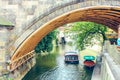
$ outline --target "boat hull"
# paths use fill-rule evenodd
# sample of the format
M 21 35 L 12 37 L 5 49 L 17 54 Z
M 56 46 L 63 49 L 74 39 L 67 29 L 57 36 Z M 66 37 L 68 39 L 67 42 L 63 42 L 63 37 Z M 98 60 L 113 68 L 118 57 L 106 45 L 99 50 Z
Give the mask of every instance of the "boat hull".
M 79 64 L 79 61 L 65 61 L 66 64 Z
M 84 66 L 87 67 L 94 67 L 95 66 L 95 62 L 93 61 L 84 61 Z

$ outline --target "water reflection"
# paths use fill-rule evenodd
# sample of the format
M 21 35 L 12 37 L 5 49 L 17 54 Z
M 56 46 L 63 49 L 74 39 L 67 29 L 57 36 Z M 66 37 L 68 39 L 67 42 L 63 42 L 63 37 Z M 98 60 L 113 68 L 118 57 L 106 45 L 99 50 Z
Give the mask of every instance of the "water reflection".
M 81 71 L 79 65 L 72 65 L 68 64 L 70 65 L 64 64 L 63 56 L 59 56 L 58 58 L 57 56 L 57 63 L 58 63 L 57 67 L 56 67 L 53 69 L 45 73 L 39 77 L 40 78 L 35 80 L 81 80 L 82 74 L 81 76 L 82 72 L 82 69 Z
M 51 69 L 53 69 L 56 65 L 56 54 L 49 54 L 44 56 L 38 55 L 36 58 L 36 64 L 35 65 L 27 74 L 22 80 L 39 80 L 37 78 L 44 73 L 50 70 Z
M 91 78 L 92 69 L 90 70 L 83 68 L 83 67 L 80 63 L 79 65 L 65 64 L 64 61 L 64 50 L 62 50 L 66 48 L 60 48 L 58 49 L 52 54 L 51 54 L 44 56 L 38 56 L 36 60 L 38 60 L 35 62 L 37 62 L 36 64 L 23 79 L 24 80 L 90 80 Z

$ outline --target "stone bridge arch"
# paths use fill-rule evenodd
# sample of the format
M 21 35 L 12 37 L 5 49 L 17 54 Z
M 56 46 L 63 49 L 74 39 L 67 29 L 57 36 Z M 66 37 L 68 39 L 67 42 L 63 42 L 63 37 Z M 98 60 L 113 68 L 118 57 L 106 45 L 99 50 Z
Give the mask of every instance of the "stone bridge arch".
M 90 7 L 91 3 L 90 5 L 83 8 L 78 8 L 80 4 L 81 3 L 75 3 L 77 4 L 77 8 L 74 9 L 76 10 L 71 10 L 66 13 L 65 11 L 64 14 L 59 15 L 58 17 L 54 18 L 51 20 L 47 22 L 42 25 L 40 25 L 42 23 L 40 21 L 43 19 L 36 21 L 38 22 L 32 22 L 35 23 L 29 26 L 32 26 L 28 29 L 33 30 L 23 39 L 25 40 L 21 41 L 23 43 L 20 43 L 16 49 L 11 59 L 11 62 L 24 55 L 33 50 L 34 48 L 41 39 L 50 32 L 55 29 L 65 24 L 73 22 L 82 21 L 89 21 L 98 23 L 108 26 L 112 29 L 117 32 L 118 27 L 120 20 L 120 16 L 119 18 L 120 12 L 120 7 L 118 6 L 109 6 L 111 5 L 104 6 L 106 5 L 96 6 L 97 5 Z M 33 27 L 37 29 L 34 30 L 32 29 Z M 48 16 L 47 16 L 43 18 L 48 18 Z M 57 12 L 56 10 L 55 14 Z M 36 24 L 40 24 L 38 25 Z M 93 3 L 92 4 L 93 6 Z
M 55 29 L 65 24 L 73 22 L 83 21 L 87 21 L 99 23 L 110 27 L 112 29 L 117 32 L 118 27 L 120 20 L 119 16 L 120 14 L 119 9 L 120 11 L 120 8 L 118 7 L 102 6 L 100 7 L 91 7 L 80 9 L 75 10 L 71 12 L 64 14 L 50 21 L 42 26 L 30 35 L 23 43 L 24 44 L 21 44 L 20 48 L 17 50 L 15 55 L 13 55 L 12 60 L 13 60 L 19 56 L 16 55 L 20 54 L 23 55 L 28 52 L 29 52 L 34 49 L 34 48 L 41 39 L 50 32 Z M 100 15 L 102 16 L 99 16 Z

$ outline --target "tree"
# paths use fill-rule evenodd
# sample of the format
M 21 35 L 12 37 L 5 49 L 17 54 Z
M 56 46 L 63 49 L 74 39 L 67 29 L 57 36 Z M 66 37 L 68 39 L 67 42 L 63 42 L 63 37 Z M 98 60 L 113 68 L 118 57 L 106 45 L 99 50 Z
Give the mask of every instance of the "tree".
M 74 33 L 75 35 L 72 36 L 72 39 L 75 40 L 75 43 L 78 49 L 82 50 L 85 49 L 86 46 L 90 46 L 90 45 L 94 44 L 93 41 L 93 39 L 97 38 L 95 39 L 100 40 L 102 36 L 103 44 L 104 42 L 107 38 L 106 39 L 105 32 L 107 31 L 107 27 L 103 25 L 91 22 L 76 22 L 76 24 L 75 22 L 70 30 L 70 32 Z
M 53 47 L 52 41 L 55 39 L 56 39 L 56 37 L 57 31 L 55 30 L 51 32 L 44 37 L 37 45 L 34 50 L 35 50 L 36 53 L 47 52 L 48 52 L 52 51 Z

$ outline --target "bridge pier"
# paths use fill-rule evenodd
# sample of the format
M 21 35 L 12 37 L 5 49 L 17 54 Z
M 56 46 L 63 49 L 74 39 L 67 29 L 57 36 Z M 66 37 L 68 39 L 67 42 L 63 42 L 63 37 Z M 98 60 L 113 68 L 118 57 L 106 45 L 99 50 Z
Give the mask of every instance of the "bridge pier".
M 0 24 L 0 38 L 1 36 L 0 41 L 0 78 L 2 75 L 6 75 L 9 71 L 9 69 L 8 64 L 9 66 L 8 62 L 10 59 L 10 53 L 8 53 L 8 45 L 9 41 L 10 31 L 8 28 L 8 26 L 3 26 L 5 25 L 1 26 Z M 11 27 L 10 25 L 9 27 Z

